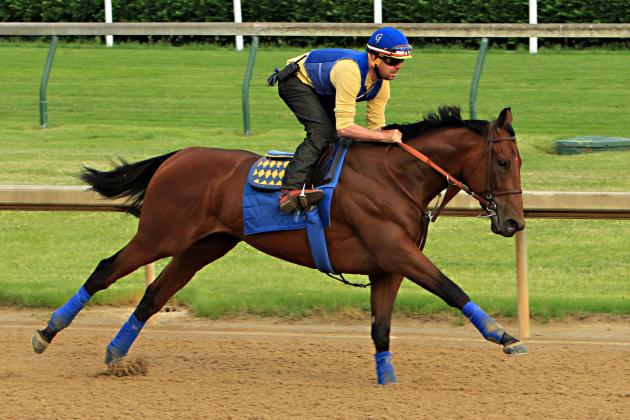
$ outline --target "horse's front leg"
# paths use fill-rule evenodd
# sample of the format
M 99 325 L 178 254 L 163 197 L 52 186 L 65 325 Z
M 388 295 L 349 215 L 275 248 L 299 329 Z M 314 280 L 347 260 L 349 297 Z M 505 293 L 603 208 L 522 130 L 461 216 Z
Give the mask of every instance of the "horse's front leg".
M 390 329 L 392 310 L 403 276 L 396 274 L 384 273 L 382 274 L 369 276 L 371 284 L 371 303 L 372 319 L 371 334 L 376 350 L 375 358 L 376 360 L 377 380 L 379 385 L 384 385 L 397 383 L 395 372 L 391 359 L 390 346 Z
M 523 354 L 527 353 L 526 347 L 510 334 L 499 324 L 470 299 L 466 293 L 438 269 L 416 246 L 412 240 L 406 238 L 405 232 L 391 225 L 386 234 L 382 234 L 375 237 L 374 245 L 381 251 L 374 253 L 381 268 L 388 272 L 397 272 L 444 300 L 447 304 L 460 310 L 465 314 L 486 340 L 494 342 L 503 346 L 503 351 L 507 354 Z

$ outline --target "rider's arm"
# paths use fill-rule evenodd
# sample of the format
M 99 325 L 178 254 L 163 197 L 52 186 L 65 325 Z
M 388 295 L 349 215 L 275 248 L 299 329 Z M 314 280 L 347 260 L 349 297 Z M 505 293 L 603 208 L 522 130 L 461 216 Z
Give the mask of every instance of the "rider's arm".
M 337 134 L 342 137 L 346 137 L 358 141 L 372 142 L 399 143 L 401 142 L 402 136 L 399 130 L 385 130 L 379 129 L 375 130 L 371 130 L 356 124 L 352 124 L 352 125 L 341 130 L 337 130 Z
M 361 79 L 358 65 L 352 60 L 341 60 L 334 65 L 330 75 L 331 82 L 335 88 L 336 92 L 335 105 L 336 128 L 338 136 L 347 137 L 359 141 L 390 142 L 399 142 L 401 137 L 399 130 L 384 130 L 378 129 L 372 130 L 361 126 L 354 123 L 356 108 L 356 97 L 360 89 Z

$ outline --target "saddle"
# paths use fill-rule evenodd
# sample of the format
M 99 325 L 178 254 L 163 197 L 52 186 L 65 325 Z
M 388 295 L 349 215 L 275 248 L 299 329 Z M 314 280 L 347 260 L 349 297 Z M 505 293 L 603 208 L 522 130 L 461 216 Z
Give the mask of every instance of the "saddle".
M 278 205 L 284 172 L 293 155 L 289 153 L 276 151 L 270 151 L 252 165 L 248 174 L 243 195 L 243 216 L 244 234 L 249 235 L 268 232 L 302 229 L 306 229 L 310 247 L 316 267 L 321 271 L 329 273 L 335 273 L 328 256 L 324 232 L 324 228 L 330 226 L 330 211 L 333 193 L 340 177 L 347 150 L 346 143 L 337 142 L 321 157 L 311 177 L 311 182 L 323 191 L 323 198 L 315 205 L 306 210 L 301 210 L 291 214 L 283 214 Z
M 264 190 L 278 190 L 282 188 L 282 182 L 286 168 L 294 155 L 293 153 L 274 150 L 270 150 L 253 165 L 248 176 L 248 182 L 253 188 Z M 337 142 L 328 147 L 319 159 L 309 178 L 306 181 L 306 185 L 320 186 L 329 183 L 333 178 L 335 171 L 339 165 L 341 160 L 341 154 L 335 152 L 338 143 L 348 148 L 352 141 L 347 139 L 339 139 Z

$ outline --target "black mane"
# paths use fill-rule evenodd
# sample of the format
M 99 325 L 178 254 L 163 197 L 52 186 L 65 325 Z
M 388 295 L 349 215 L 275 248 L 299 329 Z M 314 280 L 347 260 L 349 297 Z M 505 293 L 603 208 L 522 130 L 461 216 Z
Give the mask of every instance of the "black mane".
M 403 134 L 403 141 L 416 137 L 426 132 L 441 128 L 452 128 L 465 127 L 485 137 L 488 122 L 479 120 L 463 120 L 461 116 L 461 110 L 459 106 L 440 106 L 437 112 L 432 112 L 428 114 L 420 121 L 415 123 L 399 124 L 390 124 L 383 129 L 398 129 Z

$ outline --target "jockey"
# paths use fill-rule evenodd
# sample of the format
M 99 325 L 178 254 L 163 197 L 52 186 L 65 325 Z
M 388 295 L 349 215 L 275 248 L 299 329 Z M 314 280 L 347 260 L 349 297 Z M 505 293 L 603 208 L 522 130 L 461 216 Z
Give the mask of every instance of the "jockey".
M 392 143 L 401 142 L 401 133 L 397 130 L 383 130 L 385 123 L 385 108 L 390 96 L 389 82 L 395 78 L 405 59 L 411 58 L 411 46 L 403 33 L 393 27 L 383 27 L 374 32 L 368 41 L 366 52 L 343 49 L 318 49 L 289 60 L 285 68 L 272 74 L 267 81 L 272 87 L 277 81 L 279 94 L 306 130 L 306 137 L 298 147 L 292 160 L 286 168 L 279 206 L 284 213 L 291 213 L 301 206 L 305 208 L 314 204 L 322 198 L 323 192 L 311 186 L 310 175 L 319 158 L 337 136 L 361 142 L 375 142 Z M 366 128 L 355 123 L 356 104 L 360 101 L 367 101 Z

